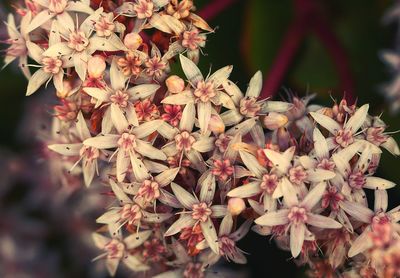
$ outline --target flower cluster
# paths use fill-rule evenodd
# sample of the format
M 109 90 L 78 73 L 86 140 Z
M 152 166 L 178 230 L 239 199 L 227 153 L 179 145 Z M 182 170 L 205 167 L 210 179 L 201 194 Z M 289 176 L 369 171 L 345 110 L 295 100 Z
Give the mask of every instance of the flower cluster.
M 196 65 L 211 29 L 206 22 L 194 13 L 193 2 L 189 0 L 81 1 L 59 0 L 26 0 L 26 7 L 17 9 L 21 19 L 18 29 L 12 14 L 8 21 L 9 45 L 6 54 L 6 64 L 18 58 L 21 69 L 28 78 L 27 96 L 52 81 L 60 103 L 54 107 L 53 136 L 48 146 L 57 166 L 52 174 L 68 185 L 69 176 L 83 176 L 82 183 L 89 187 L 102 185 L 110 204 L 107 211 L 96 219 L 101 226 L 93 236 L 94 244 L 103 251 L 95 260 L 103 259 L 110 274 L 114 276 L 120 263 L 135 272 L 143 272 L 160 277 L 204 277 L 208 268 L 223 258 L 241 264 L 246 263 L 246 257 L 237 244 L 251 229 L 260 234 L 270 236 L 302 263 L 310 264 L 312 273 L 324 277 L 352 266 L 354 270 L 367 268 L 379 275 L 383 272 L 399 273 L 396 262 L 399 253 L 394 244 L 398 244 L 400 215 L 397 208 L 387 212 L 387 190 L 396 185 L 375 175 L 383 148 L 398 156 L 400 151 L 381 119 L 368 114 L 368 105 L 357 107 L 342 100 L 331 108 L 308 105 L 312 97 L 300 98 L 292 95 L 287 102 L 261 99 L 262 76 L 259 71 L 252 77 L 245 93 L 229 79 L 233 66 L 227 66 L 205 76 Z M 368 209 L 366 191 L 375 191 L 375 210 Z M 173 75 L 170 65 L 178 60 L 185 76 Z M 28 57 L 34 61 L 33 65 L 26 64 Z M 28 67 L 37 68 L 32 76 Z

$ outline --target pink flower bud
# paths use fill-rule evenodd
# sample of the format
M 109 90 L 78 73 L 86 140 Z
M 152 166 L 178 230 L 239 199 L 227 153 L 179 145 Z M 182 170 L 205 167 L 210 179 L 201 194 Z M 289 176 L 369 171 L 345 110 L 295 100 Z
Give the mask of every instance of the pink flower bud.
M 88 62 L 88 73 L 91 78 L 95 78 L 97 79 L 102 77 L 106 69 L 106 65 L 105 60 L 102 56 L 97 55 L 92 57 L 91 57 Z
M 212 114 L 209 123 L 208 129 L 213 132 L 218 134 L 224 132 L 225 128 L 225 126 L 222 120 L 218 115 Z
M 227 208 L 230 214 L 234 216 L 239 215 L 246 207 L 245 202 L 240 198 L 232 198 L 230 199 L 229 199 Z
M 169 92 L 175 94 L 182 92 L 184 90 L 185 84 L 183 79 L 175 75 L 173 75 L 166 79 L 166 85 L 168 89 Z
M 278 113 L 274 112 L 270 112 L 264 119 L 264 124 L 266 127 L 267 128 L 271 130 L 275 130 L 286 125 L 288 121 L 288 119 L 285 115 Z
M 127 48 L 131 50 L 135 50 L 138 49 L 143 42 L 143 40 L 141 36 L 137 33 L 130 33 L 126 35 L 124 39 L 124 43 Z

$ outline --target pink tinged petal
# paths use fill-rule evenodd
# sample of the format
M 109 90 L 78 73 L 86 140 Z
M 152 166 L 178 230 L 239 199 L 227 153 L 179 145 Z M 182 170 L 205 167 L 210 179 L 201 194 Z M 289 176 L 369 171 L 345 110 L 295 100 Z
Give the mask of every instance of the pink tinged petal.
M 171 188 L 174 194 L 181 204 L 182 204 L 184 208 L 191 210 L 193 205 L 197 203 L 199 203 L 198 202 L 193 195 L 188 192 L 176 183 L 171 183 Z
M 210 207 L 212 211 L 211 217 L 215 218 L 219 218 L 224 217 L 227 213 L 227 206 L 223 205 L 214 205 Z
M 234 232 L 229 237 L 235 241 L 239 241 L 240 240 L 248 233 L 253 222 L 251 219 L 248 219 Z
M 60 69 L 60 72 L 54 75 L 53 78 L 53 82 L 54 86 L 58 92 L 63 92 L 64 90 L 63 78 L 64 76 L 64 70 L 62 69 Z
M 343 158 L 343 157 L 336 154 L 332 154 L 332 159 L 336 166 L 336 168 L 340 174 L 341 175 L 344 177 L 347 177 L 351 170 L 349 162 Z
M 216 188 L 215 176 L 210 173 L 208 173 L 207 177 L 201 182 L 200 199 L 203 202 L 208 203 L 206 204 L 211 203 L 214 197 Z
M 194 123 L 195 123 L 195 116 L 196 112 L 195 107 L 193 102 L 188 102 L 183 110 L 181 120 L 179 124 L 179 130 L 182 131 L 192 132 Z
M 262 87 L 262 75 L 261 71 L 257 71 L 256 73 L 251 79 L 245 95 L 247 96 L 245 97 L 251 97 L 258 98 L 260 94 Z
M 115 223 L 120 219 L 120 213 L 118 209 L 113 209 L 106 212 L 102 215 L 96 219 L 96 223 L 104 224 Z
M 109 181 L 111 188 L 115 195 L 121 205 L 127 204 L 131 204 L 133 203 L 131 199 L 127 196 L 123 190 L 116 182 L 111 179 Z
M 399 147 L 397 143 L 394 139 L 393 137 L 389 137 L 383 144 L 381 144 L 382 147 L 389 151 L 392 155 L 396 155 L 396 156 L 400 155 L 400 151 Z
M 342 227 L 342 225 L 338 222 L 331 218 L 316 214 L 311 213 L 307 213 L 307 223 L 310 225 L 321 228 L 332 229 L 338 229 Z
M 239 107 L 240 100 L 244 97 L 241 91 L 236 84 L 229 80 L 228 80 L 222 84 L 223 87 L 225 92 L 229 95 L 237 107 L 238 105 Z
M 264 167 L 260 165 L 256 157 L 244 151 L 239 151 L 240 156 L 242 160 L 245 165 L 256 177 L 261 178 L 265 173 L 266 175 L 267 171 Z
M 180 218 L 171 225 L 164 235 L 165 237 L 174 235 L 180 232 L 183 228 L 192 227 L 195 225 L 196 221 L 197 220 L 194 220 L 190 214 L 181 214 Z
M 123 90 L 125 87 L 126 78 L 123 73 L 119 70 L 117 63 L 117 58 L 113 58 L 110 70 L 110 77 L 111 85 L 112 89 L 117 90 Z
M 396 184 L 392 182 L 382 178 L 376 177 L 367 177 L 366 179 L 366 183 L 364 186 L 364 188 L 372 189 L 376 190 L 380 189 L 380 190 L 393 188 Z
M 254 196 L 260 193 L 261 193 L 260 185 L 260 181 L 255 181 L 251 182 L 235 188 L 229 192 L 228 192 L 227 196 L 230 197 L 235 197 L 246 198 Z
M 109 98 L 109 93 L 103 89 L 97 88 L 86 87 L 82 90 L 90 96 L 94 98 L 102 103 L 102 102 L 106 102 Z
M 82 143 L 76 143 L 74 144 L 57 144 L 49 145 L 48 148 L 53 151 L 58 153 L 64 156 L 79 156 L 80 149 L 83 147 Z
M 132 166 L 133 173 L 137 181 L 141 182 L 148 178 L 150 176 L 150 172 L 148 170 L 145 166 L 142 160 L 137 158 L 137 157 L 134 153 L 130 152 L 130 158 Z
M 29 68 L 27 66 L 27 61 L 28 57 L 27 55 L 23 55 L 19 57 L 19 65 L 18 65 L 20 69 L 24 75 L 28 80 L 31 78 L 31 74 Z
M 361 148 L 364 149 L 365 147 L 365 143 L 364 145 L 363 141 L 355 141 L 354 143 L 343 149 L 337 152 L 336 151 L 336 155 L 341 157 L 344 161 L 350 161 L 357 153 Z
M 143 220 L 148 223 L 161 223 L 172 217 L 173 214 L 169 213 L 151 213 L 146 211 L 142 211 L 143 215 Z
M 243 117 L 243 115 L 241 115 L 236 109 L 234 110 L 229 110 L 221 114 L 220 116 L 222 120 L 226 126 L 230 126 L 235 125 L 242 121 Z
M 134 126 L 139 126 L 139 120 L 138 120 L 136 112 L 134 106 L 130 103 L 128 103 L 128 107 L 125 109 L 126 117 L 128 121 L 128 123 L 133 125 Z
M 233 69 L 233 66 L 229 65 L 230 66 L 226 66 L 214 72 L 207 80 L 208 81 L 212 81 L 215 88 L 217 88 L 222 84 L 227 81 Z
M 160 202 L 171 207 L 176 208 L 181 208 L 182 206 L 174 195 L 163 189 L 160 189 L 161 194 L 160 195 L 158 199 Z
M 153 14 L 149 21 L 149 24 L 156 29 L 157 29 L 165 33 L 172 34 L 180 34 L 178 33 L 180 32 L 176 33 L 171 29 L 170 25 L 174 27 L 175 26 L 179 26 L 182 24 L 176 22 L 177 19 L 165 14 L 163 15 L 157 14 Z M 170 22 L 173 21 L 175 22 Z
M 122 134 L 125 130 L 126 131 L 129 125 L 129 124 L 124 115 L 120 107 L 117 105 L 113 103 L 112 102 L 110 107 L 111 111 L 111 118 L 114 125 L 118 132 L 118 133 Z
M 197 109 L 199 125 L 202 134 L 204 134 L 208 131 L 208 127 L 211 117 L 212 107 L 210 102 L 199 102 L 197 105 Z
M 92 233 L 92 238 L 96 247 L 100 249 L 103 249 L 105 246 L 110 240 L 110 238 L 104 236 L 98 233 Z
M 173 168 L 165 171 L 155 177 L 155 181 L 162 187 L 169 185 L 175 178 L 176 176 L 179 172 L 180 168 Z
M 345 124 L 345 129 L 352 130 L 353 134 L 354 132 L 355 134 L 365 121 L 368 114 L 369 105 L 367 104 L 365 104 L 357 110 L 354 114 Z
M 142 85 L 137 85 L 127 90 L 127 91 L 131 96 L 133 100 L 145 99 L 150 97 L 155 94 L 160 87 L 160 85 L 156 84 L 140 84 Z
M 386 190 L 375 190 L 374 208 L 375 212 L 386 212 L 388 205 L 388 195 Z
M 228 147 L 224 154 L 225 158 L 230 160 L 231 161 L 235 161 L 238 155 L 238 151 L 235 147 L 237 144 L 242 142 L 242 137 L 240 133 L 236 133 L 230 141 L 228 145 Z
M 107 258 L 106 261 L 106 267 L 110 275 L 111 276 L 115 276 L 120 260 L 121 259 L 117 259 L 119 258 L 113 259 Z
M 149 143 L 145 142 L 141 140 L 136 140 L 136 142 L 137 146 L 136 146 L 135 150 L 142 155 L 151 159 L 164 160 L 168 159 L 167 158 L 165 154 L 160 150 L 154 147 Z
M 92 31 L 94 26 L 94 22 L 96 22 L 99 18 L 103 11 L 103 8 L 100 8 L 95 11 L 95 12 L 90 14 L 82 23 L 79 28 L 79 29 L 85 33 L 86 37 L 89 37 Z
M 202 153 L 208 152 L 214 149 L 215 145 L 214 146 L 215 138 L 212 137 L 202 136 L 197 140 L 197 141 L 193 143 L 192 148 Z
M 290 181 L 285 177 L 284 176 L 281 180 L 280 187 L 281 185 L 282 195 L 283 195 L 285 204 L 290 207 L 296 205 L 298 205 L 298 199 L 296 190 Z M 276 189 L 274 193 L 277 191 Z
M 41 86 L 49 80 L 52 76 L 50 73 L 46 73 L 43 69 L 40 68 L 33 74 L 29 81 L 26 93 L 26 96 L 29 96 L 36 92 Z
M 368 144 L 363 150 L 361 155 L 358 160 L 354 168 L 356 168 L 362 172 L 366 172 L 369 166 L 372 156 L 371 148 L 370 148 Z
M 48 10 L 44 10 L 40 12 L 32 19 L 27 29 L 27 32 L 30 32 L 41 26 L 55 16 L 56 15 L 52 13 Z
M 65 11 L 62 13 L 57 15 L 57 20 L 60 25 L 67 30 L 74 30 L 74 21 L 70 15 L 66 12 Z
M 262 148 L 265 147 L 265 137 L 263 129 L 260 123 L 258 122 L 251 128 L 250 133 L 253 140 L 256 144 L 258 146 Z
M 168 96 L 161 101 L 161 103 L 165 104 L 180 105 L 185 105 L 190 102 L 194 102 L 194 98 L 192 92 L 188 91 L 185 91 L 178 94 L 173 94 L 175 95 Z
M 79 77 L 83 82 L 86 78 L 87 70 L 88 66 L 87 64 L 88 58 L 86 53 L 84 52 L 80 53 L 76 53 L 73 55 L 73 59 L 76 73 L 77 73 Z
M 322 182 L 317 185 L 308 193 L 300 204 L 302 206 L 306 208 L 307 208 L 308 211 L 311 211 L 320 200 L 325 192 L 326 187 L 326 183 L 324 182 Z
M 89 187 L 92 182 L 93 179 L 96 171 L 96 161 L 90 161 L 85 158 L 83 158 L 83 163 L 82 161 L 83 168 L 83 172 L 84 182 L 87 188 L 88 187 Z
M 231 233 L 233 226 L 233 220 L 232 215 L 228 213 L 223 219 L 222 218 L 221 224 L 219 228 L 218 234 L 220 237 L 224 235 L 228 235 Z
M 219 254 L 219 246 L 218 239 L 217 235 L 216 230 L 213 223 L 209 217 L 206 222 L 200 222 L 200 224 L 202 231 L 203 235 L 212 251 L 216 253 L 217 254 Z
M 327 129 L 331 134 L 334 134 L 341 129 L 341 126 L 336 121 L 329 117 L 320 113 L 314 112 L 310 112 L 310 114 L 315 121 L 323 127 Z
M 137 256 L 139 255 L 131 255 L 129 254 L 121 259 L 125 266 L 126 266 L 131 270 L 135 272 L 142 272 L 147 271 L 151 268 L 150 267 L 139 260 Z
M 362 233 L 362 234 L 358 236 L 356 240 L 352 243 L 351 247 L 348 253 L 348 255 L 350 258 L 355 256 L 358 254 L 363 252 L 368 249 L 372 247 L 373 243 L 372 245 L 371 239 L 369 235 L 370 231 L 371 231 L 369 227 L 367 227 Z
M 189 59 L 182 55 L 179 55 L 182 68 L 187 78 L 192 85 L 192 86 L 196 86 L 199 81 L 203 81 L 204 80 L 203 76 L 200 71 L 198 67 Z
M 146 122 L 136 127 L 132 130 L 132 133 L 135 134 L 138 139 L 141 139 L 146 137 L 150 135 L 154 132 L 162 125 L 163 121 L 161 120 L 155 120 L 147 122 Z
M 89 146 L 94 147 L 100 149 L 108 149 L 117 147 L 118 145 L 117 143 L 120 137 L 120 135 L 117 135 L 110 134 L 101 136 L 103 135 L 101 135 L 96 137 L 86 139 L 83 143 L 85 146 Z
M 329 156 L 329 150 L 327 142 L 325 138 L 322 134 L 318 128 L 315 128 L 313 132 L 314 149 L 317 157 L 321 159 L 324 158 L 328 158 Z
M 117 180 L 120 182 L 122 182 L 125 178 L 130 163 L 130 159 L 129 154 L 128 156 L 125 152 L 121 150 L 117 152 L 116 165 L 116 170 Z
M 306 228 L 304 224 L 300 223 L 298 224 L 292 224 L 290 228 L 290 247 L 292 255 L 295 258 L 300 254 L 303 244 L 304 241 Z
M 195 168 L 196 169 L 201 172 L 205 172 L 206 170 L 206 166 L 204 161 L 203 158 L 199 152 L 193 149 L 188 152 L 186 152 L 186 156 L 191 163 L 191 167 Z
M 168 124 L 169 123 L 163 122 L 158 129 L 159 134 L 163 137 L 169 140 L 170 140 L 174 139 L 175 135 L 179 132 L 178 129 L 175 128 Z
M 347 201 L 340 201 L 339 204 L 342 209 L 347 213 L 353 217 L 365 223 L 371 223 L 374 212 L 368 208 L 358 203 Z
M 280 225 L 284 225 L 288 223 L 289 223 L 288 215 L 289 211 L 289 209 L 279 209 L 281 210 L 266 213 L 260 217 L 256 219 L 255 218 L 255 223 L 259 225 L 266 226 L 271 226 L 271 227 Z
M 42 56 L 44 50 L 36 44 L 32 42 L 28 41 L 26 42 L 26 46 L 29 52 L 29 56 L 38 63 L 41 64 Z
M 76 128 L 80 138 L 82 141 L 91 137 L 90 131 L 89 130 L 86 124 L 86 122 L 81 111 L 79 111 L 77 118 L 75 122 L 76 124 Z
M 69 55 L 72 53 L 72 49 L 68 47 L 68 46 L 67 42 L 61 42 L 55 44 L 50 47 L 42 54 L 43 56 L 56 57 Z

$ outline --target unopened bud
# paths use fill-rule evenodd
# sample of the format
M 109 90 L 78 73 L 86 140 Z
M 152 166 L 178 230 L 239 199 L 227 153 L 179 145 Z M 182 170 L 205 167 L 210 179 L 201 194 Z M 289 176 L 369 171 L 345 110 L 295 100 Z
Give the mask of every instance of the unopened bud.
M 232 198 L 230 199 L 229 199 L 227 208 L 230 214 L 234 216 L 238 215 L 243 211 L 245 210 L 246 206 L 244 201 L 240 198 Z M 246 186 L 245 184 L 244 186 Z
M 89 77 L 97 79 L 102 77 L 106 69 L 106 64 L 105 59 L 101 56 L 97 55 L 92 57 L 91 57 L 88 62 L 88 73 Z
M 179 93 L 183 91 L 185 86 L 185 83 L 183 79 L 175 75 L 173 75 L 166 79 L 166 85 L 170 93 L 175 94 Z
M 222 120 L 218 115 L 214 114 L 212 114 L 209 123 L 208 129 L 214 133 L 218 133 L 217 134 L 224 132 L 225 128 L 225 125 Z
M 143 40 L 141 36 L 137 33 L 130 33 L 125 36 L 124 41 L 125 46 L 130 50 L 134 50 L 138 49 L 143 42 Z
M 288 121 L 288 119 L 285 115 L 278 113 L 274 112 L 270 112 L 264 119 L 264 124 L 266 127 L 267 128 L 271 130 L 275 130 L 282 127 L 286 125 Z

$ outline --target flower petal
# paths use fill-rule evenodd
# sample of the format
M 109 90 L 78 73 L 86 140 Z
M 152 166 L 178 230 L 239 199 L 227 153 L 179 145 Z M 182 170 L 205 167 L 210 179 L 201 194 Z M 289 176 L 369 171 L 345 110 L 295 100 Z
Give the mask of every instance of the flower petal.
M 314 206 L 320 201 L 324 193 L 326 188 L 326 184 L 325 182 L 321 182 L 312 189 L 305 197 L 302 201 L 300 206 L 304 206 L 309 211 L 311 211 Z
M 183 92 L 165 97 L 165 98 L 160 102 L 164 104 L 181 105 L 185 105 L 190 102 L 192 102 L 195 100 L 191 91 L 183 91 Z
M 246 198 L 254 196 L 260 193 L 261 191 L 260 185 L 260 181 L 255 181 L 251 182 L 235 188 L 229 192 L 228 192 L 227 196 L 231 197 L 235 197 Z
M 166 232 L 165 231 L 164 237 L 171 236 L 176 234 L 180 232 L 183 228 L 192 227 L 196 223 L 196 219 L 195 221 L 190 214 L 181 214 L 180 218 L 172 224 Z
M 160 87 L 160 85 L 156 84 L 139 84 L 141 85 L 137 85 L 127 90 L 127 91 L 131 96 L 133 100 L 145 99 L 155 94 Z
M 48 146 L 49 149 L 60 154 L 64 156 L 79 156 L 79 153 L 83 145 L 82 143 L 76 143 L 72 144 L 53 144 Z
M 222 220 L 219 229 L 218 233 L 219 237 L 226 235 L 227 236 L 231 233 L 233 226 L 233 220 L 232 215 L 228 213 Z
M 338 229 L 342 227 L 342 225 L 338 222 L 331 218 L 316 214 L 310 213 L 308 213 L 307 216 L 307 223 L 313 226 L 326 229 Z
M 214 205 L 210 207 L 212 211 L 211 217 L 215 218 L 219 218 L 224 217 L 227 213 L 227 206 L 225 205 Z
M 183 70 L 185 75 L 189 81 L 192 85 L 192 86 L 196 86 L 199 81 L 203 81 L 204 80 L 203 76 L 200 71 L 198 67 L 189 59 L 181 54 L 179 56 L 181 64 Z
M 148 136 L 154 132 L 162 125 L 163 121 L 161 120 L 152 120 L 154 121 L 149 121 L 142 124 L 132 130 L 132 133 L 135 134 L 137 138 L 141 139 Z
M 194 123 L 195 123 L 195 118 L 196 110 L 193 102 L 188 102 L 183 110 L 181 120 L 179 124 L 179 129 L 182 133 L 182 131 L 192 132 Z
M 176 176 L 179 172 L 180 168 L 174 168 L 164 171 L 155 177 L 155 181 L 162 187 L 169 185 L 175 178 Z
M 198 202 L 191 193 L 188 192 L 176 183 L 171 183 L 171 188 L 174 194 L 181 204 L 187 209 L 191 210 L 193 205 L 197 203 L 199 203 Z
M 49 80 L 52 76 L 50 73 L 46 73 L 43 69 L 40 68 L 33 74 L 29 81 L 26 93 L 26 96 L 29 96 L 36 92 L 41 86 Z
M 360 253 L 372 247 L 372 243 L 369 234 L 371 230 L 367 227 L 357 238 L 352 244 L 348 253 L 348 255 L 350 258 L 355 256 Z
M 147 157 L 151 159 L 164 160 L 168 159 L 167 158 L 163 151 L 160 150 L 154 147 L 149 143 L 145 142 L 141 140 L 136 140 L 136 142 L 137 146 L 136 146 L 135 150 L 142 155 Z
M 41 26 L 55 16 L 55 14 L 50 12 L 49 10 L 44 10 L 40 12 L 32 19 L 27 29 L 28 34 L 29 33 L 37 28 Z
M 346 201 L 348 200 L 344 201 L 340 201 L 339 203 L 340 207 L 350 215 L 355 218 L 365 223 L 371 223 L 374 212 L 368 208 L 360 204 L 354 202 Z
M 209 152 L 209 151 L 213 150 L 215 146 L 214 144 L 215 138 L 206 136 L 201 136 L 197 141 L 193 143 L 192 148 L 196 150 L 201 153 Z
M 216 184 L 215 180 L 215 176 L 210 173 L 209 172 L 207 176 L 201 183 L 200 196 L 200 200 L 203 202 L 207 203 L 211 203 L 213 199 L 215 194 Z
M 322 134 L 318 128 L 315 128 L 313 132 L 314 149 L 317 157 L 320 159 L 329 157 L 329 150 L 327 142 L 325 138 Z
M 112 61 L 110 71 L 110 77 L 111 85 L 112 89 L 117 90 L 121 90 L 125 88 L 126 77 L 125 76 L 119 69 L 118 65 L 117 64 L 117 58 L 114 58 Z
M 233 69 L 233 66 L 229 65 L 230 66 L 226 66 L 214 72 L 207 80 L 208 81 L 212 81 L 215 88 L 217 88 L 222 84 L 227 81 Z
M 219 246 L 218 239 L 217 235 L 216 230 L 213 223 L 209 217 L 206 222 L 200 222 L 200 224 L 202 231 L 203 235 L 212 251 L 216 253 L 217 254 L 219 254 Z
M 310 114 L 316 122 L 322 126 L 323 127 L 327 129 L 330 133 L 334 135 L 338 131 L 341 129 L 340 125 L 334 120 L 331 118 L 327 116 L 320 113 L 314 112 L 310 112 Z
M 124 115 L 120 107 L 117 105 L 113 103 L 112 102 L 110 106 L 111 112 L 111 118 L 113 123 L 119 134 L 121 134 L 125 131 L 126 131 L 129 125 L 129 124 Z
M 357 110 L 351 118 L 345 123 L 344 128 L 350 130 L 355 134 L 365 121 L 368 114 L 369 105 L 367 104 L 365 104 Z
M 374 208 L 375 212 L 386 212 L 388 205 L 388 195 L 386 190 L 375 190 Z
M 245 97 L 251 97 L 258 98 L 260 94 L 262 87 L 262 75 L 261 71 L 257 71 L 251 79 L 245 95 L 247 96 Z
M 290 247 L 292 255 L 295 259 L 300 253 L 304 242 L 306 228 L 304 224 L 300 223 L 296 224 L 292 224 L 290 228 Z
M 259 225 L 266 226 L 271 226 L 271 227 L 280 225 L 284 225 L 288 223 L 289 221 L 288 217 L 289 209 L 279 209 L 281 210 L 266 213 L 260 217 L 256 219 L 255 218 L 255 223 Z
M 120 136 L 121 135 L 117 135 L 109 134 L 107 135 L 100 135 L 96 137 L 86 139 L 83 143 L 85 146 L 89 146 L 94 147 L 100 149 L 108 149 L 117 147 L 118 145 L 117 141 L 119 140 Z
M 245 165 L 256 177 L 261 178 L 265 173 L 266 175 L 267 171 L 264 167 L 260 165 L 256 157 L 244 151 L 239 151 L 240 156 L 242 160 Z
M 380 189 L 382 189 L 380 190 L 393 188 L 396 184 L 395 183 L 382 178 L 376 177 L 367 177 L 366 179 L 366 183 L 363 188 L 367 188 L 376 190 Z
M 211 117 L 212 107 L 210 102 L 199 102 L 197 105 L 197 110 L 198 116 L 199 126 L 201 130 L 202 134 L 204 134 L 208 131 L 208 127 Z

